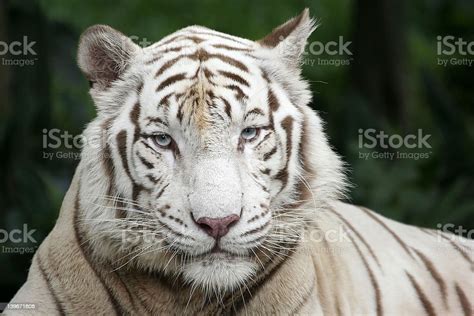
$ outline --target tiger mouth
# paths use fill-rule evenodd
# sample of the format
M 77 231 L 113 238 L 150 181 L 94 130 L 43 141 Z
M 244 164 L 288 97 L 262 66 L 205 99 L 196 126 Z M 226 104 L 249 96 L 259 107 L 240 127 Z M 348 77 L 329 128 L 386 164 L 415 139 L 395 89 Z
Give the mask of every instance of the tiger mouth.
M 237 254 L 221 248 L 217 246 L 212 249 L 211 250 L 195 256 L 192 258 L 195 260 L 212 259 L 216 260 L 217 259 L 236 259 L 245 257 L 247 256 Z
M 206 262 L 210 263 L 223 260 L 232 260 L 232 261 L 245 259 L 249 259 L 251 255 L 247 254 L 241 254 L 230 251 L 222 248 L 217 245 L 212 248 L 212 249 L 196 255 L 191 255 L 186 251 L 181 249 L 175 248 L 173 250 L 176 254 L 176 256 L 183 260 L 187 262 L 194 262 L 199 261 Z

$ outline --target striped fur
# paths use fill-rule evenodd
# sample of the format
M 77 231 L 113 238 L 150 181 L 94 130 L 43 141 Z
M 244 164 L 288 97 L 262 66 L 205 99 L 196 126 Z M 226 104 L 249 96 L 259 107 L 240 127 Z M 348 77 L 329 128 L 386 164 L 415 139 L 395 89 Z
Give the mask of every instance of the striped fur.
M 82 158 L 64 202 L 56 226 L 35 254 L 27 281 L 11 302 L 36 303 L 37 311 L 43 314 L 161 314 L 165 315 L 270 314 L 442 315 L 449 314 L 473 315 L 474 266 L 472 241 L 391 221 L 364 208 L 337 202 L 346 187 L 342 163 L 329 146 L 319 116 L 308 107 L 310 93 L 307 83 L 301 78 L 299 65 L 306 41 L 315 27 L 306 9 L 302 14 L 279 27 L 262 40 L 255 42 L 196 26 L 185 28 L 146 48 L 140 48 L 122 34 L 106 26 L 94 26 L 83 34 L 79 48 L 79 65 L 92 84 L 90 92 L 99 113 L 83 133 L 88 139 L 100 137 L 103 141 L 98 148 L 89 142 L 83 150 Z M 199 217 L 224 217 L 232 214 L 241 217 L 228 234 L 215 241 L 192 220 Z M 157 145 L 156 136 L 163 133 L 170 135 L 173 141 L 165 148 Z M 257 135 L 250 141 L 240 135 L 246 127 L 257 127 Z M 28 311 L 7 311 L 7 314 L 28 314 Z

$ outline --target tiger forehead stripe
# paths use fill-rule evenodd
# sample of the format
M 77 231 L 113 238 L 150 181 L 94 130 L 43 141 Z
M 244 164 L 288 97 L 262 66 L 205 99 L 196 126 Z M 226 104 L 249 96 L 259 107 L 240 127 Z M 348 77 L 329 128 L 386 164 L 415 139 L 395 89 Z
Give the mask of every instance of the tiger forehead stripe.
M 215 38 L 219 38 L 227 40 L 247 46 L 251 41 L 241 39 L 241 38 L 236 37 L 221 33 L 216 32 L 206 31 L 198 30 L 200 31 L 191 31 L 191 33 L 198 35 L 214 37 Z
M 260 116 L 264 116 L 264 112 L 260 109 L 259 108 L 255 108 L 251 110 L 246 113 L 244 117 L 244 120 L 246 120 L 249 116 L 254 115 Z
M 186 79 L 186 74 L 184 73 L 178 73 L 180 74 L 173 75 L 162 81 L 158 87 L 156 88 L 156 92 L 158 92 L 164 88 L 173 84 L 179 81 Z
M 159 76 L 164 70 L 168 69 L 181 60 L 186 58 L 197 61 L 203 62 L 207 61 L 211 59 L 217 59 L 223 62 L 239 69 L 244 72 L 249 72 L 248 67 L 242 62 L 232 57 L 224 55 L 220 53 L 211 53 L 202 48 L 198 48 L 194 53 L 190 54 L 186 54 L 179 56 L 177 56 L 171 60 L 165 63 L 157 72 L 156 76 Z M 159 55 L 159 57 L 155 57 L 147 62 L 145 64 L 152 64 L 157 61 L 161 59 Z M 162 58 L 166 55 L 161 55 Z
M 234 73 L 226 71 L 221 70 L 220 69 L 219 74 L 241 84 L 247 87 L 249 87 L 249 83 L 244 79 L 240 76 Z
M 233 51 L 234 51 L 250 52 L 255 51 L 249 48 L 241 48 L 227 45 L 223 44 L 213 44 L 212 46 L 216 48 L 220 48 Z

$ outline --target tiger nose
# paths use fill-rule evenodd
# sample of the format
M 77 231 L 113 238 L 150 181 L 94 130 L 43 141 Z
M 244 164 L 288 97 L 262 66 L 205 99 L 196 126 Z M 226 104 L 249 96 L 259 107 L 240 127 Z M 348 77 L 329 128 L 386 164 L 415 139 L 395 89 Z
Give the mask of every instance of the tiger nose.
M 240 216 L 234 214 L 224 217 L 220 218 L 216 218 L 202 217 L 194 221 L 196 224 L 210 236 L 217 239 L 226 235 L 231 227 L 236 224 L 240 220 Z

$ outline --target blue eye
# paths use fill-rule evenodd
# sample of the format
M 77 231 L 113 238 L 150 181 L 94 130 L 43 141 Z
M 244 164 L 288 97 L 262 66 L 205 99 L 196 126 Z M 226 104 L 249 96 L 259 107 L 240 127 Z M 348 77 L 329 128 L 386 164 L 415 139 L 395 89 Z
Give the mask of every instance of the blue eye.
M 245 128 L 241 133 L 241 136 L 244 140 L 249 141 L 253 140 L 258 134 L 258 129 L 253 127 L 247 127 L 249 128 Z
M 162 147 L 166 148 L 167 147 L 171 144 L 172 139 L 170 135 L 166 134 L 160 134 L 153 137 L 153 139 L 154 143 L 159 146 Z

